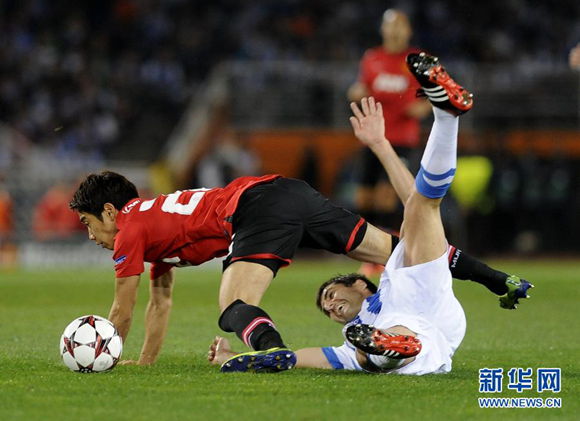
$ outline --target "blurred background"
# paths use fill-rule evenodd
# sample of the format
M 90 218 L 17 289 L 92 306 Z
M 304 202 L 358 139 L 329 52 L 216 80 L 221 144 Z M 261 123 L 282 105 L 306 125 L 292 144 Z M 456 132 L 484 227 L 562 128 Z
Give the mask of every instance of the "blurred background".
M 95 249 L 68 204 L 73 191 L 86 173 L 108 169 L 120 172 L 136 183 L 144 197 L 191 187 L 222 186 L 237 176 L 276 173 L 301 178 L 346 207 L 353 210 L 360 148 L 350 129 L 347 91 L 359 74 L 359 61 L 367 49 L 381 45 L 381 25 L 384 10 L 395 7 L 407 13 L 414 31 L 410 44 L 439 56 L 452 75 L 475 93 L 475 108 L 461 120 L 458 172 L 451 201 L 442 210 L 451 241 L 475 254 L 502 256 L 577 256 L 580 248 L 580 74 L 568 61 L 569 52 L 580 42 L 580 2 L 571 0 L 489 0 L 485 2 L 440 1 L 221 0 L 89 0 L 81 2 L 54 0 L 1 0 L 0 9 L 0 266 L 52 266 L 66 264 L 110 264 L 110 254 Z M 426 139 L 431 122 L 430 116 L 421 121 L 422 139 Z

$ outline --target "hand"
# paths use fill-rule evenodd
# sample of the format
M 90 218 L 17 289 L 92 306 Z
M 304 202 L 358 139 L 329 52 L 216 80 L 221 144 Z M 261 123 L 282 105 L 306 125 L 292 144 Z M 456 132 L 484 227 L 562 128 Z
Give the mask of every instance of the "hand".
M 362 112 L 356 103 L 352 102 L 350 106 L 354 115 L 349 119 L 353 128 L 355 136 L 365 145 L 371 148 L 387 141 L 385 137 L 385 123 L 382 110 L 382 104 L 376 103 L 373 97 L 366 97 L 361 100 Z
M 236 353 L 231 350 L 230 344 L 228 340 L 222 337 L 216 336 L 213 342 L 210 346 L 208 353 L 208 361 L 212 364 L 216 365 L 220 365 L 236 354 Z

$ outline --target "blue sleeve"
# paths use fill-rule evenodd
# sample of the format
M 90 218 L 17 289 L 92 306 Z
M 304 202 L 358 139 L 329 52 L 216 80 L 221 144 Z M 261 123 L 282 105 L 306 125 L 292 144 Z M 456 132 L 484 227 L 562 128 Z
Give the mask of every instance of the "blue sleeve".
M 338 347 L 323 347 L 322 350 L 324 354 L 328 361 L 334 369 L 357 370 L 359 371 L 362 370 L 356 359 L 356 351 L 354 347 L 348 343 L 345 342 L 342 346 Z
M 334 352 L 334 347 L 323 347 L 322 350 L 328 361 L 334 369 L 344 369 L 344 366 L 340 361 L 335 351 Z

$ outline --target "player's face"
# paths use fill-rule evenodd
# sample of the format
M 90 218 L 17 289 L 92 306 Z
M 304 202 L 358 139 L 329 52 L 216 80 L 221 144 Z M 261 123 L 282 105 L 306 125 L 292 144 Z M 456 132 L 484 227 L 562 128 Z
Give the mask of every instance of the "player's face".
M 360 312 L 364 299 L 370 294 L 362 281 L 357 281 L 351 286 L 347 286 L 343 284 L 331 284 L 324 289 L 321 296 L 321 305 L 324 310 L 328 312 L 329 317 L 335 321 L 344 324 L 353 319 Z
M 387 42 L 398 49 L 404 49 L 408 47 L 412 33 L 411 25 L 406 15 L 398 12 L 394 12 L 385 18 L 381 27 L 381 32 L 384 39 Z
M 104 210 L 102 214 L 102 220 L 91 214 L 83 212 L 79 212 L 79 218 L 81 223 L 87 227 L 89 239 L 102 247 L 110 250 L 114 250 L 114 238 L 118 230 L 117 230 L 114 216 L 109 211 Z

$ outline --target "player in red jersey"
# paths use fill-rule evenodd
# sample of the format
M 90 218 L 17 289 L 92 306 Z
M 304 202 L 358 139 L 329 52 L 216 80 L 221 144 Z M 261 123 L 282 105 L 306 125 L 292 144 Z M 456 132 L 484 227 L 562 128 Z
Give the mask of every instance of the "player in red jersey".
M 432 108 L 427 100 L 416 97 L 416 91 L 420 86 L 407 69 L 405 58 L 410 53 L 418 52 L 418 49 L 410 46 L 412 31 L 408 16 L 400 10 L 390 9 L 384 13 L 381 27 L 382 45 L 366 51 L 361 61 L 358 80 L 349 88 L 348 94 L 349 100 L 359 102 L 363 97 L 372 96 L 383 105 L 383 113 L 388 122 L 385 133 L 398 155 L 413 168 L 419 159 L 416 150 L 420 141 L 420 120 L 430 114 Z M 398 198 L 379 161 L 366 147 L 361 152 L 361 162 L 355 198 L 355 204 L 358 212 L 370 222 L 376 225 L 391 227 L 400 225 L 400 216 L 397 212 Z M 375 271 L 372 266 L 364 265 L 360 269 L 369 276 Z M 381 266 L 378 272 L 383 272 Z
M 389 256 L 383 250 L 391 250 L 391 237 L 366 223 L 364 219 L 333 204 L 304 182 L 274 175 L 238 178 L 224 188 L 179 191 L 150 200 L 140 200 L 135 186 L 119 173 L 90 174 L 79 186 L 70 205 L 79 215 L 81 222 L 87 226 L 89 238 L 101 246 L 114 251 L 116 279 L 115 297 L 109 317 L 125 339 L 130 327 L 140 274 L 144 271 L 144 261 L 152 262 L 150 299 L 146 315 L 146 336 L 138 364 L 152 364 L 157 357 L 165 334 L 170 311 L 173 280 L 172 266 L 198 265 L 215 257 L 226 256 L 219 297 L 221 315 L 219 323 L 224 331 L 235 332 L 249 346 L 255 349 L 284 348 L 282 340 L 269 316 L 257 306 L 279 268 L 288 265 L 298 247 L 320 248 L 336 253 L 343 253 L 361 261 L 382 262 Z
M 363 97 L 372 96 L 383 105 L 383 115 L 389 119 L 389 123 L 386 128 L 385 135 L 395 147 L 415 148 L 419 146 L 419 139 L 420 131 L 419 120 L 429 115 L 431 107 L 428 101 L 416 97 L 416 91 L 420 86 L 409 71 L 406 64 L 406 56 L 411 53 L 419 53 L 419 49 L 410 46 L 412 31 L 408 16 L 402 11 L 390 9 L 384 13 L 381 27 L 382 45 L 366 51 L 361 61 L 358 80 L 349 88 L 348 95 L 351 101 L 359 102 Z

